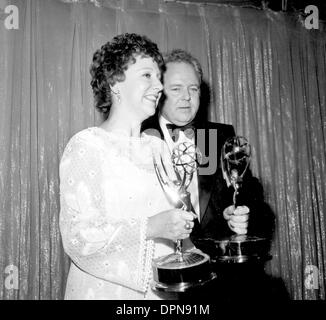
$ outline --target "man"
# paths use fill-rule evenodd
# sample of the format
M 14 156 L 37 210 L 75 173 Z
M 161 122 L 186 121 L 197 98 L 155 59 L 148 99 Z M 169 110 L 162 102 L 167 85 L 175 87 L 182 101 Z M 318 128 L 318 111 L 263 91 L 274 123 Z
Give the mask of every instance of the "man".
M 213 256 L 216 250 L 211 241 L 201 241 L 201 239 L 224 239 L 234 235 L 251 235 L 271 238 L 274 226 L 274 218 L 269 208 L 263 200 L 263 192 L 260 183 L 252 175 L 249 169 L 245 175 L 241 188 L 236 198 L 237 208 L 232 205 L 234 189 L 224 180 L 220 160 L 222 147 L 228 138 L 235 136 L 233 126 L 200 119 L 200 108 L 202 77 L 202 70 L 198 61 L 188 53 L 182 50 L 174 50 L 165 56 L 166 69 L 163 76 L 164 92 L 157 113 L 143 123 L 142 130 L 150 134 L 154 134 L 164 139 L 171 151 L 177 145 L 182 142 L 194 143 L 203 155 L 203 161 L 188 188 L 191 196 L 192 211 L 197 214 L 198 219 L 191 234 L 191 238 L 196 247 Z M 273 291 L 265 274 L 263 265 L 255 263 L 235 264 L 221 264 L 215 268 L 221 280 L 212 282 L 197 293 L 191 292 L 184 297 L 187 299 L 195 296 L 199 297 L 228 299 L 240 298 L 244 296 L 257 298 L 261 296 L 268 297 Z
M 239 199 L 244 205 L 238 205 L 236 210 L 232 204 L 233 188 L 229 187 L 223 177 L 220 162 L 221 150 L 225 141 L 235 135 L 234 128 L 230 125 L 197 120 L 200 103 L 200 96 L 202 80 L 202 70 L 198 61 L 188 53 L 180 49 L 174 50 L 165 56 L 166 70 L 163 75 L 164 93 L 161 104 L 157 113 L 143 123 L 142 129 L 149 133 L 153 128 L 165 140 L 171 151 L 176 144 L 186 141 L 195 143 L 207 161 L 201 165 L 198 172 L 194 175 L 188 190 L 191 194 L 191 199 L 193 210 L 198 216 L 199 223 L 195 225 L 191 236 L 195 243 L 198 238 L 211 238 L 220 239 L 235 234 L 256 233 L 255 222 L 251 223 L 253 203 L 259 198 L 261 191 L 256 188 L 249 190 L 258 194 L 248 195 L 248 186 L 252 184 L 253 180 L 249 172 L 246 186 L 240 190 Z M 189 136 L 193 128 L 195 134 Z

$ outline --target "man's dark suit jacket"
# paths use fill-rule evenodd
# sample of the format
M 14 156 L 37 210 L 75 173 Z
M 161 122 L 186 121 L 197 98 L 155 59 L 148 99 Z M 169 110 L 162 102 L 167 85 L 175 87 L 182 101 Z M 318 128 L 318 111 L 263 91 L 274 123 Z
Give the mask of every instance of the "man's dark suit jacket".
M 207 157 L 209 151 L 208 139 L 209 129 L 216 130 L 217 136 L 217 146 L 215 153 L 217 164 L 217 169 L 212 175 L 202 175 L 198 174 L 199 200 L 200 212 L 200 223 L 195 223 L 191 236 L 194 243 L 196 239 L 201 238 L 223 239 L 234 234 L 228 226 L 226 221 L 223 216 L 223 210 L 233 203 L 232 198 L 234 190 L 232 186 L 228 187 L 223 177 L 221 167 L 220 159 L 222 146 L 228 138 L 234 136 L 235 132 L 233 126 L 219 123 L 207 122 L 195 122 L 196 129 L 205 129 L 205 152 Z M 244 179 L 243 185 L 237 197 L 237 205 L 245 205 L 249 207 L 250 211 L 248 227 L 248 235 L 265 236 L 271 226 L 266 220 L 266 207 L 264 207 L 263 194 L 261 186 L 257 179 L 252 176 L 249 170 Z M 162 139 L 164 139 L 163 133 L 160 127 L 157 115 L 154 116 L 144 121 L 142 125 L 142 130 L 149 134 L 158 136 Z M 204 148 L 196 143 L 199 150 Z

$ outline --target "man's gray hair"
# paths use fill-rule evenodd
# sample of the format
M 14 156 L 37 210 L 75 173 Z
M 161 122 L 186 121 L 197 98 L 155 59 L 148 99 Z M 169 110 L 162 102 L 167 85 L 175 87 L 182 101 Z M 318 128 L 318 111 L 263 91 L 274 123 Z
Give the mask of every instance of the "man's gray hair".
M 180 49 L 175 49 L 165 54 L 164 55 L 164 60 L 165 64 L 175 62 L 181 63 L 180 62 L 186 63 L 192 66 L 194 69 L 197 75 L 200 82 L 201 83 L 202 82 L 203 72 L 200 64 L 198 60 L 189 53 L 187 51 Z

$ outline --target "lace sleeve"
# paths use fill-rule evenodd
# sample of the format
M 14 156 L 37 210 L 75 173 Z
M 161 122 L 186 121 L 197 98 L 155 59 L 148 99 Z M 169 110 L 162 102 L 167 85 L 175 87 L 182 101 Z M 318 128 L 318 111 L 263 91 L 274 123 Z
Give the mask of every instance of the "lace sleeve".
M 90 274 L 103 279 L 118 283 L 142 292 L 146 291 L 151 271 L 151 256 L 153 248 L 153 242 L 146 239 L 147 218 L 140 218 L 124 219 L 118 216 L 113 206 L 109 213 L 104 205 L 103 178 L 103 167 L 104 151 L 93 141 L 74 137 L 67 145 L 60 164 L 60 199 L 61 203 L 60 220 L 60 228 L 65 251 L 79 268 Z M 121 199 L 121 190 L 114 191 L 114 174 L 112 174 L 112 181 L 105 181 L 106 185 L 112 183 L 112 192 L 110 201 L 114 204 L 114 199 Z

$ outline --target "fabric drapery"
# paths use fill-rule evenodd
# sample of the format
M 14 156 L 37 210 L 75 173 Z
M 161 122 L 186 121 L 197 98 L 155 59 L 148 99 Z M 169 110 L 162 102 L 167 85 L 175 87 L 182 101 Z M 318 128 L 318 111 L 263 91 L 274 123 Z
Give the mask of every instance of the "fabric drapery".
M 238 134 L 247 137 L 253 149 L 251 169 L 263 184 L 266 199 L 276 217 L 276 228 L 271 252 L 274 258 L 266 265 L 266 271 L 272 276 L 283 280 L 292 299 L 325 299 L 325 268 L 326 246 L 325 232 L 326 190 L 324 178 L 326 174 L 326 112 L 325 99 L 326 77 L 326 34 L 317 30 L 307 30 L 296 18 L 270 11 L 236 7 L 188 4 L 143 0 L 60 1 L 56 0 L 17 0 L 9 2 L 19 8 L 19 30 L 6 30 L 2 14 L 0 24 L 0 176 L 0 266 L 4 273 L 0 280 L 0 299 L 62 299 L 70 261 L 63 251 L 58 225 L 60 205 L 59 200 L 59 162 L 66 144 L 71 136 L 79 130 L 99 124 L 102 119 L 93 106 L 89 69 L 93 52 L 115 35 L 124 32 L 135 32 L 146 35 L 156 42 L 162 52 L 176 48 L 188 49 L 201 62 L 208 87 L 206 100 L 208 120 L 232 124 Z

